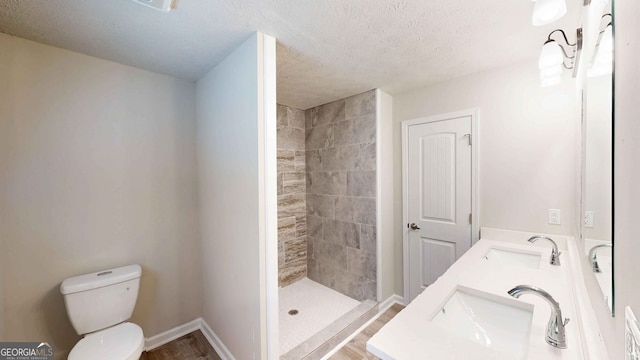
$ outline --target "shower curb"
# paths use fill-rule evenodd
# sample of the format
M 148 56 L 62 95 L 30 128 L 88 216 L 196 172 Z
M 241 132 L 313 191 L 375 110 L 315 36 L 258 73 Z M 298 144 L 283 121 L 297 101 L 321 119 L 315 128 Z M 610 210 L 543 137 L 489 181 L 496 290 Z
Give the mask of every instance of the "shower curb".
M 280 357 L 281 360 L 318 360 L 327 354 L 348 337 L 378 313 L 378 303 L 371 300 L 365 300 L 354 309 L 350 311 L 313 336 Z

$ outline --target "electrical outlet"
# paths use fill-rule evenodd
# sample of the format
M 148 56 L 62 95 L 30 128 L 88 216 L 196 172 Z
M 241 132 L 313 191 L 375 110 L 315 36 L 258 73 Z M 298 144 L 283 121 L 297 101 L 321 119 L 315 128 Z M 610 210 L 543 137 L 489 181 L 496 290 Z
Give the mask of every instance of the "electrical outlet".
M 557 209 L 549 209 L 548 212 L 548 223 L 551 224 L 560 225 L 561 223 L 561 210 Z
M 594 212 L 592 211 L 585 211 L 584 218 L 584 223 L 585 227 L 589 228 L 593 228 L 594 226 Z

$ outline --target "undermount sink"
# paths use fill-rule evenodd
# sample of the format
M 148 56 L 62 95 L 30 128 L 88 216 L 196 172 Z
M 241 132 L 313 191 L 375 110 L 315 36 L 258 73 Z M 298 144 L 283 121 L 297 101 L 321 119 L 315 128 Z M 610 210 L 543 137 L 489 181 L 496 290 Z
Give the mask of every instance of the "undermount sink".
M 522 359 L 526 358 L 531 327 L 533 310 L 531 305 L 468 288 L 459 287 L 447 301 L 441 310 L 432 318 L 431 322 L 443 328 L 443 330 L 449 333 L 484 346 L 502 354 L 506 354 L 513 358 Z
M 539 269 L 540 266 L 541 254 L 536 254 L 492 248 L 484 256 L 485 261 L 489 261 L 493 263 L 509 266 L 516 266 L 534 269 Z

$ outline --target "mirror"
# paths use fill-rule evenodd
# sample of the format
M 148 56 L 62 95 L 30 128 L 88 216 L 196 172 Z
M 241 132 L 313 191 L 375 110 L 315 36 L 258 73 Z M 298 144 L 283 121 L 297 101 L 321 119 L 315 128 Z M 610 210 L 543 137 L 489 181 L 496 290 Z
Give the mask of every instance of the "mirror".
M 613 107 L 612 40 L 611 29 L 606 30 L 608 24 L 612 23 L 611 15 L 604 15 L 601 19 L 598 40 L 586 77 L 583 95 L 583 128 L 582 205 L 581 237 L 584 247 L 584 255 L 587 261 L 587 276 L 593 276 L 601 290 L 603 298 L 612 314 L 614 313 L 613 282 L 613 259 L 612 255 L 613 237 L 613 214 L 612 209 L 613 181 Z M 611 7 L 609 3 L 604 9 L 604 14 L 611 14 Z

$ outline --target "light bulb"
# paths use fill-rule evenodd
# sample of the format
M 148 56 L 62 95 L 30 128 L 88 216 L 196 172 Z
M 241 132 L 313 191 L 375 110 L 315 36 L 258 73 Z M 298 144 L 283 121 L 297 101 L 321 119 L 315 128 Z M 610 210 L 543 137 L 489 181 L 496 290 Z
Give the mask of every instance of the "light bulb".
M 600 43 L 598 46 L 599 50 L 599 51 L 603 51 L 612 52 L 613 50 L 613 37 L 612 26 L 610 23 L 605 29 L 601 38 Z
M 561 81 L 561 76 L 557 76 L 553 77 L 550 77 L 541 79 L 541 86 L 543 87 L 547 87 L 556 85 L 560 83 Z
M 540 55 L 539 62 L 539 68 L 542 69 L 553 67 L 560 65 L 563 61 L 563 54 L 559 44 L 553 40 L 549 40 L 544 44 Z
M 532 18 L 532 22 L 534 26 L 538 26 L 545 25 L 557 20 L 566 14 L 567 10 L 566 4 L 565 0 L 536 0 L 534 7 Z
M 540 69 L 540 75 L 541 79 L 549 78 L 554 77 L 561 76 L 562 72 L 562 65 L 556 65 L 556 66 L 544 68 L 545 69 Z

